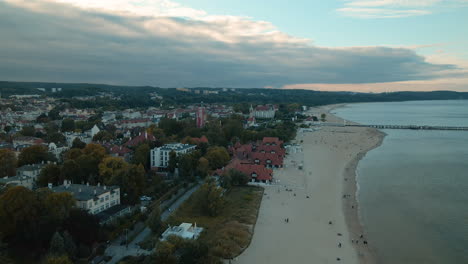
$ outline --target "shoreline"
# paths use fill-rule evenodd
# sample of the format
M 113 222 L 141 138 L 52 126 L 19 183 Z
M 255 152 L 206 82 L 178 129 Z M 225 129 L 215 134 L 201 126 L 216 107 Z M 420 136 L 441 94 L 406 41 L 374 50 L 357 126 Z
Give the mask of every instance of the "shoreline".
M 353 198 L 343 198 L 343 213 L 344 213 L 348 231 L 354 238 L 359 238 L 362 234 L 366 240 L 367 234 L 364 224 L 362 222 L 360 212 L 361 207 L 358 200 L 358 193 L 359 189 L 357 169 L 360 161 L 366 156 L 368 152 L 381 146 L 386 136 L 384 132 L 374 128 L 368 128 L 377 134 L 379 140 L 374 144 L 358 153 L 346 166 L 343 173 L 343 179 L 345 183 L 343 187 L 343 196 L 351 194 Z M 372 264 L 377 263 L 376 251 L 372 244 L 364 246 L 362 242 L 358 244 L 353 244 L 359 258 L 359 263 L 364 264 Z M 329 107 L 326 114 L 341 120 L 346 120 L 330 112 L 338 108 L 346 107 L 347 104 L 337 104 L 335 105 L 329 105 Z M 345 121 L 349 123 L 356 123 L 349 120 Z
M 262 200 L 254 234 L 250 246 L 232 263 L 266 263 L 270 264 L 283 263 L 332 263 L 363 264 L 375 263 L 371 249 L 361 243 L 357 245 L 351 241 L 358 239 L 364 230 L 359 219 L 358 206 L 354 197 L 357 190 L 355 170 L 359 161 L 364 157 L 367 152 L 379 146 L 384 138 L 384 133 L 372 128 L 352 127 L 330 127 L 324 126 L 313 132 L 298 132 L 295 141 L 300 147 L 289 152 L 284 163 L 284 168 L 274 170 L 274 177 L 279 182 L 265 187 L 265 194 Z M 325 113 L 330 124 L 344 121 L 330 112 L 343 104 L 313 108 L 308 111 L 315 115 Z M 343 194 L 353 194 L 344 200 Z

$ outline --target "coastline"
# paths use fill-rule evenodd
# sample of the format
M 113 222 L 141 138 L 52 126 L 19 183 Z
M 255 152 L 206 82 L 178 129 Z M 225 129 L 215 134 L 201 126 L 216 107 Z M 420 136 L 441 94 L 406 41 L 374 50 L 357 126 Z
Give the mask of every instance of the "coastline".
M 343 196 L 352 194 L 352 199 L 344 198 L 343 201 L 343 213 L 344 213 L 349 233 L 354 237 L 359 237 L 363 234 L 365 239 L 367 236 L 366 230 L 362 222 L 360 215 L 360 205 L 358 199 L 358 177 L 357 168 L 360 162 L 367 154 L 370 151 L 381 146 L 386 135 L 385 133 L 377 129 L 372 128 L 371 130 L 378 135 L 378 140 L 372 145 L 359 152 L 347 165 L 343 173 L 343 178 L 345 182 L 343 189 Z M 355 248 L 359 258 L 359 263 L 364 264 L 370 264 L 377 263 L 376 251 L 371 242 L 366 247 L 363 243 L 357 244 L 353 244 L 354 248 Z M 330 105 L 323 110 L 327 111 L 326 115 L 330 115 L 339 120 L 345 120 L 330 112 L 338 108 L 346 107 L 349 104 L 337 104 L 335 105 Z M 349 120 L 346 120 L 347 123 L 356 123 Z
M 350 264 L 364 263 L 365 264 L 376 263 L 372 248 L 372 241 L 369 241 L 370 246 L 362 243 L 356 244 L 351 241 L 359 239 L 360 234 L 366 235 L 360 221 L 357 201 L 355 196 L 357 190 L 356 179 L 356 166 L 367 152 L 379 146 L 382 142 L 385 134 L 375 129 L 356 127 L 329 127 L 323 126 L 319 131 L 298 133 L 296 143 L 300 144 L 302 150 L 287 155 L 284 168 L 275 170 L 274 175 L 280 183 L 266 187 L 251 245 L 233 263 L 334 263 L 338 261 Z M 344 121 L 330 112 L 344 104 L 323 106 L 309 110 L 315 114 L 327 113 L 327 122 L 339 123 Z M 302 170 L 297 167 L 302 162 L 304 166 Z M 291 221 L 285 224 L 286 217 Z M 345 194 L 351 196 L 343 199 Z

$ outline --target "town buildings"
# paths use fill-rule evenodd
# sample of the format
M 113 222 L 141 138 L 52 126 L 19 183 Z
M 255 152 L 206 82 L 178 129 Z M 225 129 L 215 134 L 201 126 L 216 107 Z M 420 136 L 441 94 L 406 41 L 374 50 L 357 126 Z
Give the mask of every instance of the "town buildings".
M 179 143 L 174 143 L 172 144 L 167 144 L 161 147 L 157 147 L 151 150 L 151 154 L 150 158 L 151 166 L 152 169 L 163 168 L 167 168 L 168 166 L 170 154 L 170 153 L 175 151 L 176 155 L 181 155 L 189 153 L 195 150 L 196 146 L 196 145 L 185 144 Z

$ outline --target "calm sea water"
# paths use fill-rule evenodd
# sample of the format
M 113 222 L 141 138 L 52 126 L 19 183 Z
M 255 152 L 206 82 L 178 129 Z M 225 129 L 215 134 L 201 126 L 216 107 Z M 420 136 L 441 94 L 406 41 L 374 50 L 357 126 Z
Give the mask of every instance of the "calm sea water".
M 357 169 L 359 186 L 358 197 L 360 205 L 360 216 L 380 263 L 387 264 L 446 264 L 468 263 L 468 131 L 425 131 L 403 130 L 383 130 L 387 135 L 381 147 L 371 150 L 359 164 Z M 352 104 L 334 111 L 342 118 L 365 124 L 406 124 L 460 126 L 468 126 L 468 100 L 460 101 L 431 101 Z

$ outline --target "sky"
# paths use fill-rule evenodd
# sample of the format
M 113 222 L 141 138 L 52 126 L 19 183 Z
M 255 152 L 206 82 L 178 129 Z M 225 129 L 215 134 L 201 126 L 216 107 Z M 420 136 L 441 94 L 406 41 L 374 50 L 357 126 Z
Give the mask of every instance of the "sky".
M 293 1 L 275 0 L 238 0 L 234 1 L 182 0 L 0 0 L 0 80 L 59 82 L 79 82 L 130 85 L 148 85 L 162 87 L 212 87 L 308 89 L 320 90 L 374 92 L 443 90 L 468 91 L 468 0 L 297 0 Z

